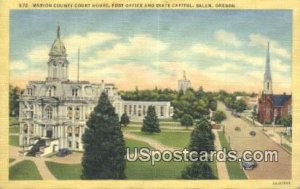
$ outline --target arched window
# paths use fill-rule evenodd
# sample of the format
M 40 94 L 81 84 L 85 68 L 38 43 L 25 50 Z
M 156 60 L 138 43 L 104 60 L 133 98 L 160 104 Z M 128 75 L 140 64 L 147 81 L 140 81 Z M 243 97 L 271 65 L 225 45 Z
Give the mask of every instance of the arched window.
M 28 132 L 28 125 L 26 124 L 23 125 L 23 130 L 26 135 Z
M 57 64 L 55 63 L 53 63 L 53 77 L 56 78 L 57 78 L 57 74 L 58 76 L 57 71 Z
M 48 119 L 52 119 L 53 117 L 53 111 L 52 107 L 48 106 L 45 110 L 47 120 Z
M 54 96 L 55 94 L 55 88 L 56 90 L 55 86 L 51 86 L 50 88 L 49 86 L 48 92 L 48 96 Z
M 79 96 L 79 89 L 77 88 L 73 88 L 72 91 L 72 96 L 76 97 Z

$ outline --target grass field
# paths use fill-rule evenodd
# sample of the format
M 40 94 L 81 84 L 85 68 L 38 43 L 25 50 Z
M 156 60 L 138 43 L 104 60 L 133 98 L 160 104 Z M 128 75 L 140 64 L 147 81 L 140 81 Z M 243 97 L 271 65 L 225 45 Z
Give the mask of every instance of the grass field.
M 81 171 L 82 169 L 81 164 L 62 164 L 46 161 L 46 164 L 48 168 L 55 177 L 60 180 L 76 180 L 80 179 Z
M 10 126 L 9 129 L 9 133 L 19 133 L 19 126 L 17 125 L 13 126 Z
M 188 146 L 190 139 L 190 132 L 168 132 L 154 133 L 152 134 L 140 132 L 135 132 L 134 134 L 153 139 L 158 141 L 163 144 L 167 146 L 180 148 L 184 148 Z
M 148 162 L 144 162 L 139 161 L 135 162 L 127 162 L 126 167 L 125 173 L 128 179 L 135 180 L 142 180 L 140 179 L 151 180 L 180 179 L 181 175 L 181 171 L 185 169 L 186 166 L 190 164 L 189 162 L 158 162 L 153 166 Z M 81 171 L 81 164 L 61 164 L 47 161 L 46 164 L 51 172 L 57 179 L 62 180 L 75 180 L 80 179 Z M 212 169 L 217 177 L 217 172 L 215 163 L 212 163 Z
M 9 138 L 9 145 L 15 146 L 19 146 L 19 136 L 15 135 L 10 135 Z
M 19 123 L 16 117 L 9 117 L 9 124 L 10 126 L 19 125 Z
M 42 180 L 42 178 L 38 171 L 37 167 L 36 166 L 32 161 L 28 160 L 24 160 L 14 165 L 9 168 L 9 179 L 12 180 Z
M 244 172 L 242 168 L 239 163 L 240 162 L 232 162 L 226 161 L 226 165 L 230 179 L 247 179 L 247 177 Z M 219 132 L 218 133 L 219 137 L 222 147 L 222 148 L 226 148 L 227 150 L 231 150 L 231 148 L 223 132 L 221 131 Z
M 125 139 L 125 146 L 128 148 L 130 148 L 130 151 L 133 152 L 134 147 L 140 148 L 145 147 L 152 149 L 154 149 L 153 147 L 144 142 L 139 141 L 131 139 Z

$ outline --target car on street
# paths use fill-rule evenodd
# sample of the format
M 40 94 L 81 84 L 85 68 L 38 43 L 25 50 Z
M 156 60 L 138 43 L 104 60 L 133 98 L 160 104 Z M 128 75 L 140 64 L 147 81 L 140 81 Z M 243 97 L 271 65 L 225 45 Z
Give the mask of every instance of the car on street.
M 250 130 L 249 135 L 254 136 L 256 136 L 256 132 L 255 131 L 251 131 Z
M 56 156 L 60 157 L 64 157 L 72 153 L 73 152 L 66 148 L 62 148 L 64 149 L 59 149 L 59 151 L 57 152 Z
M 257 163 L 253 160 L 247 161 L 245 159 L 241 158 L 241 165 L 244 170 L 252 170 L 257 167 Z

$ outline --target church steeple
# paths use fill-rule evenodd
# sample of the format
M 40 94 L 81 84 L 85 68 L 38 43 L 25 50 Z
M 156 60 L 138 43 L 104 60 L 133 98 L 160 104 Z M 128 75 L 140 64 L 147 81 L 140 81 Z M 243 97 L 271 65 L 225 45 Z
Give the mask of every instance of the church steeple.
M 60 26 L 58 26 L 57 29 L 57 38 L 60 38 Z
M 266 94 L 271 94 L 273 93 L 272 88 L 272 79 L 271 74 L 270 57 L 270 45 L 268 41 L 267 49 L 266 62 L 265 66 L 264 81 L 264 88 L 263 93 Z

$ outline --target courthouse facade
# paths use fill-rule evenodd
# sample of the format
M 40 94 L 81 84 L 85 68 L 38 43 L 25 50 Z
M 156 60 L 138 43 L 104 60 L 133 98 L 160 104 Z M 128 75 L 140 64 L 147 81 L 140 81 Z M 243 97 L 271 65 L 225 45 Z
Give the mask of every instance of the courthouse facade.
M 124 101 L 118 93 L 117 89 L 114 84 L 104 83 L 104 80 L 100 83 L 94 83 L 87 81 L 69 81 L 69 62 L 67 59 L 66 49 L 60 37 L 60 30 L 58 26 L 57 32 L 57 36 L 49 52 L 49 59 L 47 63 L 48 69 L 48 75 L 44 81 L 30 81 L 27 86 L 25 92 L 20 96 L 19 103 L 20 110 L 19 114 L 20 128 L 19 143 L 24 146 L 24 155 L 30 154 L 34 156 L 43 156 L 49 153 L 57 151 L 58 149 L 67 148 L 71 150 L 83 150 L 81 137 L 85 130 L 86 122 L 97 103 L 102 92 L 106 92 L 119 117 L 126 112 L 131 119 L 142 119 L 146 114 L 147 110 L 150 105 L 155 106 L 158 117 L 162 119 L 167 118 L 171 118 L 173 111 L 170 102 L 128 101 Z

